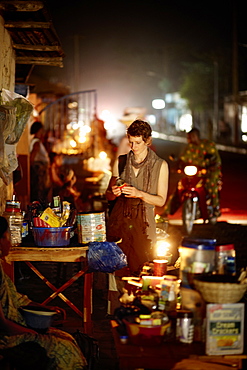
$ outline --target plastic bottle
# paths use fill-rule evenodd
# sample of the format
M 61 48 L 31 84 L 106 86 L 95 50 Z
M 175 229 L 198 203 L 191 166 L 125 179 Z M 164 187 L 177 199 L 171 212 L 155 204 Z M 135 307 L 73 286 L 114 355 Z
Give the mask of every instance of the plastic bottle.
M 232 244 L 227 244 L 225 245 L 218 245 L 215 247 L 216 257 L 216 271 L 218 274 L 222 274 L 233 275 L 236 273 L 235 258 L 235 252 L 234 245 Z
M 20 206 L 20 202 L 13 200 L 8 200 L 7 199 L 6 204 L 5 212 L 3 213 L 3 217 L 5 217 L 8 222 L 9 226 L 11 242 L 12 246 L 18 246 L 22 241 L 22 234 L 23 216 L 21 212 Z

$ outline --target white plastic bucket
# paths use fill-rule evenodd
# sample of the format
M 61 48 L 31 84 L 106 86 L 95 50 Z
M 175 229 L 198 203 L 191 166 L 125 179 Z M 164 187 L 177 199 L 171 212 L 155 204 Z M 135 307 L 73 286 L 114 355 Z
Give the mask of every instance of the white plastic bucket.
M 105 217 L 105 213 L 103 212 L 97 212 L 95 213 L 81 213 L 77 214 L 77 221 L 78 241 L 79 243 L 86 244 L 90 242 L 99 241 L 97 242 L 106 241 L 106 232 Z

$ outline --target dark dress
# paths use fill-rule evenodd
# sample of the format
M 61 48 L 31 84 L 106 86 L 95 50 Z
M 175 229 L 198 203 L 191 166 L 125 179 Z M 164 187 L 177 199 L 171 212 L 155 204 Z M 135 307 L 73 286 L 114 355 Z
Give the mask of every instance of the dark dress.
M 121 243 L 119 245 L 127 257 L 128 266 L 132 274 L 138 274 L 141 268 L 144 263 L 153 259 L 153 251 L 152 249 L 156 241 L 156 227 L 154 215 L 154 205 L 148 204 L 137 198 L 127 198 L 122 195 L 116 199 L 117 200 L 110 215 L 107 226 L 107 241 L 116 241 L 122 239 Z M 148 192 L 153 195 L 157 195 L 157 189 L 160 170 L 163 160 L 156 155 L 152 150 L 150 150 L 152 166 L 148 161 L 139 169 L 137 176 L 135 176 L 132 166 L 129 166 L 131 182 L 128 181 L 127 169 L 125 168 L 121 174 L 121 178 L 131 185 L 140 190 L 145 191 L 144 187 L 145 177 L 149 176 Z M 128 166 L 128 153 L 126 166 Z

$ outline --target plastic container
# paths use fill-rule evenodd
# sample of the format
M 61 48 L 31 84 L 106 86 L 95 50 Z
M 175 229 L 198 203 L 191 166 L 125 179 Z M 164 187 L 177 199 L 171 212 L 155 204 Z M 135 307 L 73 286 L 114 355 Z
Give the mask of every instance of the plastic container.
M 215 255 L 216 261 L 215 260 L 216 267 L 216 271 L 218 274 L 222 274 L 233 275 L 236 273 L 235 258 L 235 252 L 234 245 L 232 244 L 227 244 L 225 245 L 218 245 L 215 247 L 216 257 Z
M 79 243 L 86 244 L 90 242 L 99 242 L 106 241 L 106 234 L 105 217 L 105 213 L 103 212 L 98 212 L 94 213 L 81 213 L 77 214 L 77 221 L 78 241 Z
M 70 243 L 70 232 L 72 228 L 73 227 L 59 227 L 51 228 L 33 227 L 32 230 L 35 244 L 39 246 L 53 247 L 64 246 L 68 246 Z
M 188 288 L 192 288 L 194 276 L 197 274 L 202 274 L 209 273 L 215 271 L 215 251 L 216 239 L 202 239 L 184 238 L 179 249 L 180 256 L 181 260 L 180 269 L 180 278 L 182 282 L 181 285 Z
M 20 202 L 13 200 L 8 200 L 7 199 L 6 204 L 5 212 L 3 213 L 3 217 L 5 217 L 8 222 L 10 233 L 10 237 L 12 246 L 18 246 L 22 241 L 22 227 L 24 218 L 21 212 L 20 206 Z

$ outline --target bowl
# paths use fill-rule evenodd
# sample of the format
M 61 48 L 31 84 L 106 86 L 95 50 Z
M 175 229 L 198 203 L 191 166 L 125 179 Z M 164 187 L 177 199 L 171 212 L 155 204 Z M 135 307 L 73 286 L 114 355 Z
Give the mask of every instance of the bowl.
M 34 306 L 24 306 L 19 309 L 20 310 L 26 322 L 27 326 L 41 333 L 45 333 L 47 330 L 51 325 L 53 321 L 53 317 L 58 313 L 46 307 Z
M 70 234 L 72 227 L 48 227 L 50 228 L 44 227 L 33 227 L 32 230 L 35 244 L 42 247 L 45 246 L 49 247 L 68 246 L 70 243 Z
M 123 319 L 123 321 L 126 326 L 128 335 L 131 343 L 135 345 L 140 345 L 155 346 L 160 345 L 163 343 L 165 334 L 169 331 L 171 325 L 170 321 L 163 325 L 153 325 L 147 326 L 141 325 L 137 323 L 132 323 L 125 319 Z

